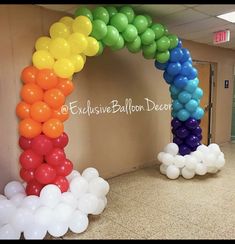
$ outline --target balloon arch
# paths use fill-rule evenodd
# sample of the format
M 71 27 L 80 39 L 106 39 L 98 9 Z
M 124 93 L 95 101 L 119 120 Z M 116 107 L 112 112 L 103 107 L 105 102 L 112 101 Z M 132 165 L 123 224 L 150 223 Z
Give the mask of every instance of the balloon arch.
M 1 195 L 0 212 L 3 216 L 0 221 L 1 226 L 0 233 L 0 238 L 19 238 L 22 231 L 26 239 L 34 238 L 39 239 L 44 238 L 47 232 L 56 237 L 64 235 L 68 229 L 76 233 L 84 232 L 88 225 L 87 214 L 100 214 L 104 209 L 107 203 L 106 196 L 109 190 L 109 184 L 99 176 L 98 170 L 89 167 L 81 174 L 73 169 L 73 164 L 65 155 L 64 148 L 68 143 L 68 137 L 64 130 L 63 124 L 68 118 L 70 114 L 60 111 L 67 97 L 74 89 L 72 78 L 73 74 L 82 70 L 86 61 L 86 57 L 101 55 L 106 46 L 115 51 L 125 47 L 132 53 L 142 52 L 144 58 L 155 60 L 155 67 L 163 71 L 163 77 L 168 84 L 172 100 L 172 123 L 173 143 L 169 143 L 158 155 L 158 159 L 162 163 L 159 170 L 170 179 L 176 179 L 181 175 L 187 179 L 193 178 L 195 174 L 202 175 L 208 173 L 215 173 L 223 167 L 225 163 L 224 156 L 217 144 L 201 145 L 202 133 L 200 122 L 204 112 L 199 103 L 204 93 L 198 86 L 197 70 L 193 66 L 189 51 L 182 47 L 182 43 L 176 35 L 170 34 L 165 26 L 159 23 L 153 23 L 151 16 L 144 14 L 135 14 L 131 7 L 125 6 L 119 8 L 109 7 L 97 7 L 91 11 L 87 8 L 83 7 L 76 10 L 74 18 L 67 16 L 52 24 L 49 31 L 51 35 L 39 37 L 36 41 L 32 60 L 33 64 L 24 68 L 21 75 L 23 86 L 20 93 L 21 99 L 16 108 L 16 113 L 20 120 L 19 125 L 19 145 L 23 151 L 19 159 L 21 167 L 20 175 L 25 183 L 14 181 L 7 184 L 4 190 L 5 196 Z

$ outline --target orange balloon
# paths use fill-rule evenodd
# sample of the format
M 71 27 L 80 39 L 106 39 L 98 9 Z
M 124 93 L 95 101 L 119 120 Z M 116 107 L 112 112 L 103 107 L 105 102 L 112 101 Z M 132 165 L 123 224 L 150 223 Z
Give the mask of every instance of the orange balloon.
M 30 114 L 33 120 L 37 121 L 38 122 L 44 122 L 48 120 L 51 116 L 51 110 L 49 106 L 44 102 L 40 101 L 39 101 L 32 104 Z
M 30 118 L 26 118 L 26 119 L 20 121 L 19 126 L 19 134 L 27 138 L 33 138 L 41 134 L 42 128 L 41 123 L 37 122 Z
M 62 122 L 66 121 L 69 117 L 69 113 L 68 110 L 63 110 L 63 107 L 61 112 L 61 107 L 60 109 L 54 110 L 52 110 L 52 113 L 51 118 L 57 119 L 61 121 Z
M 51 138 L 56 138 L 58 137 L 63 133 L 64 129 L 63 123 L 60 120 L 56 119 L 50 119 L 44 123 L 42 127 L 42 130 L 45 135 Z
M 58 89 L 56 88 L 48 90 L 44 94 L 44 100 L 51 108 L 56 109 L 60 108 L 64 103 L 65 102 L 65 98 L 64 94 Z
M 20 94 L 22 98 L 26 103 L 33 104 L 35 102 L 39 101 L 43 99 L 43 91 L 39 86 L 35 84 L 29 83 L 30 84 L 26 84 L 22 87 L 21 92 Z
M 18 103 L 16 107 L 16 112 L 17 116 L 21 119 L 29 118 L 30 116 L 30 107 L 32 107 L 28 104 L 22 101 Z
M 72 93 L 72 92 L 74 89 L 74 84 L 69 79 L 63 78 L 59 78 L 59 80 L 58 78 L 59 82 L 57 86 L 58 89 L 66 96 L 67 96 Z
M 37 75 L 36 82 L 42 89 L 47 90 L 56 87 L 56 86 L 58 82 L 57 76 L 55 74 L 51 69 L 40 69 Z
M 21 74 L 21 79 L 25 84 L 30 83 L 34 83 L 36 82 L 37 72 L 38 74 L 38 69 L 36 67 L 32 66 L 28 66 L 24 68 Z

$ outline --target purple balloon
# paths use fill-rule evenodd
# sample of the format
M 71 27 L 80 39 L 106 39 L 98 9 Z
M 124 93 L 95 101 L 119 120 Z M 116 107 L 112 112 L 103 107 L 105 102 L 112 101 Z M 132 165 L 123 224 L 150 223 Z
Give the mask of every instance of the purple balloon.
M 182 122 L 176 118 L 174 118 L 173 120 L 172 118 L 171 124 L 174 129 L 176 129 L 180 127 L 181 125 L 182 127 Z
M 181 144 L 179 147 L 179 153 L 183 156 L 189 154 L 190 154 L 191 150 L 189 147 L 184 144 Z
M 176 135 L 176 129 L 172 128 L 171 131 L 173 135 Z
M 197 136 L 201 135 L 202 131 L 203 130 L 199 127 L 201 126 L 197 126 L 196 128 L 191 131 L 192 134 L 196 136 Z
M 197 136 L 200 142 L 202 139 L 202 135 L 201 134 Z
M 189 136 L 185 139 L 185 143 L 192 148 L 196 146 L 197 146 L 197 144 L 199 141 L 198 137 L 195 136 L 195 135 L 191 135 Z
M 179 146 L 183 143 L 183 139 L 182 141 L 179 137 L 174 137 L 173 140 L 173 142 L 177 144 Z
M 183 126 L 182 126 L 176 130 L 176 133 L 177 137 L 180 137 L 178 138 L 182 139 L 186 138 L 189 134 L 189 133 L 188 129 Z
M 190 130 L 197 128 L 195 127 L 199 126 L 199 124 L 197 120 L 193 118 L 189 118 L 189 119 L 185 121 L 184 125 L 189 129 L 192 129 Z

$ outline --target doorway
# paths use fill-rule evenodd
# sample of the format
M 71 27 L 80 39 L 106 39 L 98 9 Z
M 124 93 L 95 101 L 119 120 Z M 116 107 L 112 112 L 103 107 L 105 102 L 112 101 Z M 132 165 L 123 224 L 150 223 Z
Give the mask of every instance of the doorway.
M 234 78 L 234 84 L 233 93 L 233 97 L 232 112 L 232 124 L 231 128 L 232 126 L 231 133 L 231 140 L 234 144 L 235 140 L 235 75 Z

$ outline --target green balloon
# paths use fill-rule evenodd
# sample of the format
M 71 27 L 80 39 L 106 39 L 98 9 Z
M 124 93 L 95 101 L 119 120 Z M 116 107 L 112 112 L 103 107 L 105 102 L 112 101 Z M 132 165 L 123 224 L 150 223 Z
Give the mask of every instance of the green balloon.
M 93 18 L 94 20 L 98 19 L 103 21 L 104 22 L 106 23 L 104 24 L 108 24 L 109 20 L 109 14 L 107 10 L 103 7 L 98 7 L 94 9 L 93 12 Z
M 146 18 L 148 22 L 148 26 L 149 28 L 152 24 L 152 19 L 150 15 L 146 14 L 143 15 L 146 17 Z
M 128 19 L 126 15 L 122 13 L 118 13 L 116 14 L 111 18 L 110 23 L 113 26 L 120 32 L 124 31 L 126 28 L 128 24 Z
M 165 35 L 169 35 L 169 31 L 167 27 L 164 27 L 164 33 Z
M 139 15 L 135 17 L 132 24 L 137 28 L 138 34 L 139 34 L 143 33 L 146 30 L 148 26 L 148 22 L 145 16 L 141 15 Z
M 147 28 L 140 36 L 142 44 L 145 45 L 150 45 L 155 39 L 155 35 L 154 31 L 150 28 Z
M 84 7 L 83 7 L 76 9 L 75 14 L 74 13 L 75 17 L 81 16 L 85 16 L 88 17 L 92 22 L 93 18 L 92 13 L 88 8 Z
M 163 52 L 159 52 L 155 55 L 157 56 L 155 57 L 158 62 L 161 63 L 165 63 L 169 60 L 170 56 L 170 52 L 168 50 Z
M 167 36 L 170 41 L 170 45 L 169 49 L 173 49 L 173 48 L 177 47 L 179 40 L 177 36 L 175 35 L 169 35 Z
M 126 28 L 122 33 L 122 35 L 126 42 L 133 42 L 136 38 L 138 36 L 138 32 L 135 26 L 131 24 L 128 24 Z
M 109 14 L 109 16 L 110 18 L 116 14 L 117 13 L 118 13 L 117 9 L 115 7 L 111 6 L 107 6 L 105 7 Z
M 122 49 L 125 45 L 125 43 L 123 38 L 120 34 L 117 42 L 116 42 L 114 46 L 113 46 L 110 48 L 114 51 Z
M 135 40 L 132 42 L 127 43 L 126 45 L 128 50 L 132 53 L 136 53 L 140 51 L 141 49 L 141 40 L 139 36 L 137 36 Z
M 159 24 L 153 24 L 151 27 L 151 28 L 154 32 L 155 34 L 155 38 L 156 40 L 160 38 L 164 35 L 165 30 L 163 25 Z
M 142 53 L 143 57 L 146 59 L 154 59 L 155 57 L 155 53 L 151 54 L 147 54 L 143 52 Z
M 157 45 L 155 41 L 152 43 L 153 44 L 143 46 L 142 48 L 143 52 L 144 55 L 148 56 L 152 56 L 154 57 L 156 53 L 157 47 Z
M 168 50 L 170 46 L 170 41 L 168 37 L 165 36 L 161 37 L 161 38 L 157 40 L 157 46 L 159 51 L 162 52 Z
M 124 6 L 120 8 L 119 12 L 122 13 L 126 15 L 128 19 L 128 22 L 129 24 L 132 23 L 132 22 L 134 19 L 135 14 L 132 8 L 128 6 Z
M 118 40 L 119 36 L 119 34 L 118 30 L 114 27 L 110 25 L 108 25 L 107 28 L 107 32 L 106 36 L 102 39 L 103 43 L 108 46 L 114 46 Z
M 96 40 L 100 40 L 105 37 L 105 36 L 107 33 L 107 27 L 105 23 L 101 20 L 97 19 L 92 22 L 92 29 L 91 36 L 95 38 Z
M 100 55 L 103 54 L 104 48 L 104 46 L 102 42 L 100 41 L 98 41 L 99 45 L 99 50 L 97 54 L 95 55 L 98 56 Z

